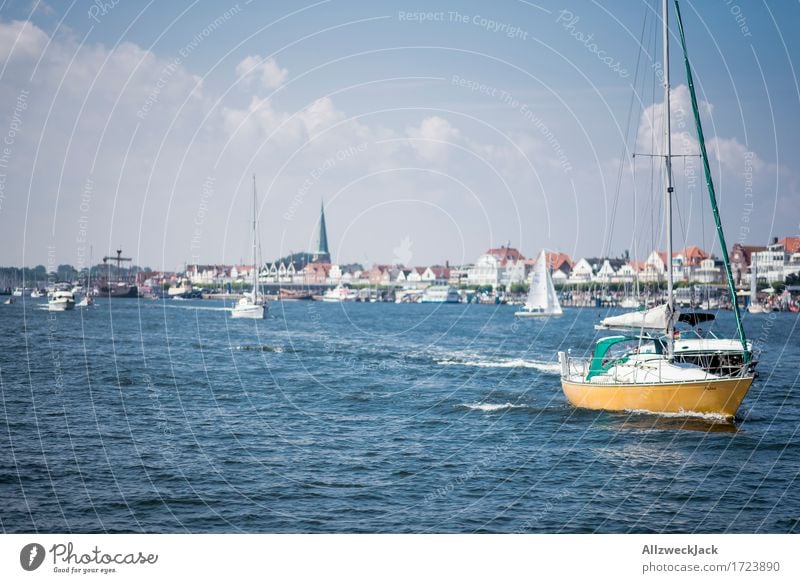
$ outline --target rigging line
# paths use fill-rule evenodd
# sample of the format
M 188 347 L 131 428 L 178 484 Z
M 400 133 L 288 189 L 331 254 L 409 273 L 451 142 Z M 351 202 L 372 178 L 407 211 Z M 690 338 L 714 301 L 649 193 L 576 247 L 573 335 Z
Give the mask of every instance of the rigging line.
M 638 255 L 638 241 L 642 239 L 643 235 L 646 231 L 647 217 L 647 213 L 649 202 L 646 198 L 644 204 L 640 206 L 639 210 L 634 212 L 633 238 L 634 256 Z M 632 138 L 633 143 L 638 147 L 639 143 L 640 131 L 644 116 L 645 109 L 644 104 L 647 99 L 647 75 L 644 74 L 648 67 L 648 62 L 642 62 L 642 69 L 643 72 L 638 90 L 642 97 L 639 110 L 638 121 L 635 134 Z M 639 183 L 640 178 L 637 174 L 637 161 L 634 159 L 632 163 L 634 207 L 640 195 L 641 189 Z M 641 46 L 645 46 L 649 49 L 651 45 L 650 39 L 654 35 L 655 25 L 651 19 L 649 29 L 647 32 L 647 41 L 643 36 Z M 647 7 L 645 7 L 645 15 L 647 15 Z M 637 219 L 641 212 L 641 220 Z M 635 158 L 635 154 L 631 157 Z
M 645 9 L 640 36 L 639 46 L 631 95 L 628 107 L 625 135 L 625 139 L 622 145 L 622 152 L 619 158 L 619 163 L 615 193 L 607 239 L 604 251 L 604 256 L 610 256 L 612 242 L 616 217 L 621 191 L 624 166 L 627 162 L 626 152 L 630 149 L 628 143 L 630 137 L 635 99 L 636 91 L 642 58 L 644 34 L 646 29 L 647 17 L 647 10 Z M 634 214 L 635 212 L 635 199 L 634 201 Z M 635 214 L 634 216 L 634 229 L 635 227 Z
M 635 160 L 632 163 L 632 197 L 633 201 L 632 206 L 633 221 L 631 239 L 631 244 L 634 262 L 638 261 L 637 229 L 638 219 L 637 203 L 638 193 L 636 175 L 636 165 Z M 648 10 L 645 5 L 642 29 L 639 44 L 640 50 L 637 56 L 636 77 L 638 84 L 638 77 L 642 51 L 642 47 L 644 47 Z M 638 141 L 638 123 L 637 128 L 633 136 L 628 137 L 635 146 Z M 645 75 L 642 74 L 641 88 L 639 91 L 644 94 Z M 638 118 L 641 118 L 642 105 L 638 109 Z
M 679 224 L 681 228 L 681 232 L 683 243 L 684 250 L 687 242 L 687 229 L 682 216 L 680 205 L 680 200 L 678 196 L 673 195 L 673 200 L 678 217 Z M 684 186 L 686 181 L 685 172 L 685 158 L 683 159 L 684 169 Z
M 703 249 L 706 249 L 706 239 L 705 228 L 704 211 L 705 205 L 703 196 L 700 196 L 700 200 L 701 226 L 701 237 Z M 712 255 L 713 250 L 716 244 L 712 241 L 711 249 L 708 251 L 709 257 Z
M 651 226 L 650 230 L 651 244 L 650 243 L 651 250 L 656 250 L 656 231 L 655 227 L 656 221 L 656 205 L 654 196 L 655 190 L 655 168 L 653 164 L 653 157 L 650 160 L 650 182 L 649 186 L 650 200 L 650 211 Z M 657 84 L 656 63 L 655 59 L 657 40 L 657 21 L 654 19 L 651 38 L 651 51 L 654 61 L 651 67 L 653 71 L 651 87 L 650 103 L 655 105 L 656 82 Z M 649 120 L 645 119 L 644 122 L 649 123 L 651 138 L 650 151 L 655 152 L 655 107 L 651 105 Z M 659 208 L 659 218 L 660 216 L 660 204 L 663 197 L 658 196 Z M 656 10 L 655 5 L 653 10 Z

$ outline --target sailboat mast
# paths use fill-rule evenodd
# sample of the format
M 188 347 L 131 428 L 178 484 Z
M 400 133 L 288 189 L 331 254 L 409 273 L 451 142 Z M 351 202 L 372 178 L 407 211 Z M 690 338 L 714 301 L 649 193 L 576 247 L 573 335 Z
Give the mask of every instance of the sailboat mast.
M 257 231 L 256 222 L 256 178 L 254 173 L 253 178 L 253 303 L 257 304 L 257 281 L 258 275 L 257 270 L 256 247 L 256 229 Z
M 667 298 L 668 313 L 667 336 L 667 350 L 669 360 L 673 358 L 674 341 L 673 336 L 674 325 L 673 270 L 672 262 L 673 252 L 672 205 L 673 183 L 671 157 L 671 130 L 669 57 L 668 0 L 662 0 L 663 42 L 664 88 L 665 166 L 667 188 L 666 193 L 666 212 L 667 248 Z

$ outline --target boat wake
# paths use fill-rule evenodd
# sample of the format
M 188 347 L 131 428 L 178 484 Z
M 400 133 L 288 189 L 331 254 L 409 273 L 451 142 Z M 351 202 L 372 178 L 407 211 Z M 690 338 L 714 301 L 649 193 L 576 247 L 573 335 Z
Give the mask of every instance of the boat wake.
M 280 346 L 258 345 L 238 345 L 230 347 L 232 351 L 233 350 L 248 351 L 265 352 L 284 353 L 284 348 Z
M 625 412 L 631 414 L 653 416 L 665 418 L 674 418 L 678 419 L 683 418 L 700 419 L 717 423 L 730 423 L 730 418 L 717 413 L 706 413 L 690 411 L 670 412 L 656 412 L 640 409 L 626 409 Z
M 164 303 L 163 307 L 171 309 L 189 310 L 196 311 L 194 310 L 205 311 L 215 311 L 230 312 L 232 308 L 228 307 L 210 306 L 184 305 L 176 305 Z
M 458 406 L 464 408 L 471 410 L 476 410 L 486 412 L 494 412 L 504 410 L 517 409 L 527 407 L 524 405 L 517 405 L 507 402 L 502 404 L 494 403 L 463 403 Z
M 480 359 L 470 360 L 443 359 L 441 360 L 436 360 L 436 363 L 442 365 L 471 367 L 492 368 L 532 368 L 544 373 L 557 375 L 560 374 L 560 366 L 556 363 L 535 360 L 517 359 L 481 360 Z

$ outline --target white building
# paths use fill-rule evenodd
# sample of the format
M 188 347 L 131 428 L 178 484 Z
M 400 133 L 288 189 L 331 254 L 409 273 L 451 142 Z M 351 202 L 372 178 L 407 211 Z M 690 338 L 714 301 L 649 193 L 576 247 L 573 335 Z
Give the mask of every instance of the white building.
M 614 281 L 616 278 L 616 272 L 610 262 L 609 259 L 605 259 L 602 264 L 600 268 L 597 272 L 594 280 L 603 283 L 608 283 Z
M 716 261 L 712 258 L 706 258 L 701 261 L 699 267 L 694 272 L 694 280 L 703 283 L 711 283 L 724 281 L 723 279 L 720 268 L 716 266 Z
M 492 248 L 478 258 L 473 266 L 469 268 L 467 275 L 467 285 L 476 286 L 489 286 L 496 288 L 502 285 L 507 287 L 514 283 L 521 283 L 525 281 L 527 273 L 524 258 L 518 250 L 509 246 L 502 246 L 498 248 Z
M 656 251 L 652 251 L 645 261 L 643 270 L 640 273 L 640 280 L 644 282 L 658 282 L 666 279 L 666 253 Z
M 594 269 L 587 259 L 583 258 L 577 261 L 570 271 L 569 282 L 577 284 L 584 283 L 590 283 L 594 277 Z
M 751 257 L 751 268 L 755 264 L 757 278 L 770 284 L 784 281 L 787 274 L 784 268 L 790 261 L 790 256 L 787 252 L 783 242 L 775 240 L 771 245 L 768 245 L 766 250 L 753 253 Z

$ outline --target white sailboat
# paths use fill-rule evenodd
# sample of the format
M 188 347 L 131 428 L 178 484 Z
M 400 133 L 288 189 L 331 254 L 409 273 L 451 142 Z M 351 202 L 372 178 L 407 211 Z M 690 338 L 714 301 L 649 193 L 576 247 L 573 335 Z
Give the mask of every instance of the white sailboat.
M 82 299 L 78 302 L 77 307 L 88 307 L 94 305 L 94 301 L 92 293 L 91 282 L 91 257 L 92 255 L 90 250 L 90 260 L 87 272 L 86 289 Z
M 253 259 L 252 277 L 253 281 L 252 294 L 245 294 L 234 306 L 232 310 L 232 318 L 261 319 L 265 318 L 265 300 L 263 294 L 258 294 L 258 266 L 256 254 L 257 244 L 256 193 L 256 183 L 254 174 L 253 179 Z
M 531 278 L 529 294 L 523 310 L 514 313 L 516 317 L 537 317 L 560 316 L 563 312 L 559 302 L 547 264 L 546 254 L 543 249 L 536 262 Z

